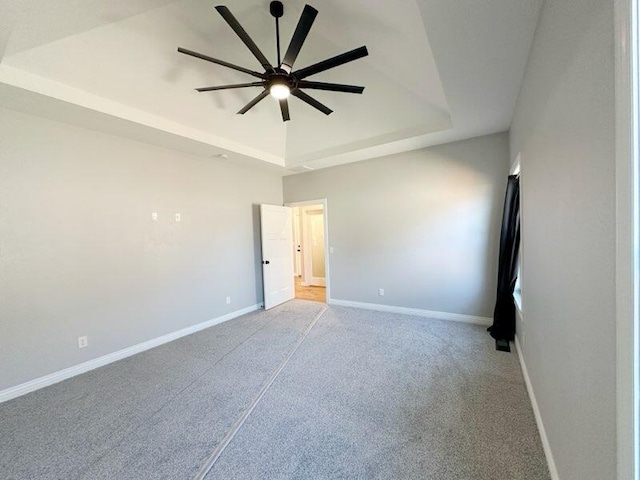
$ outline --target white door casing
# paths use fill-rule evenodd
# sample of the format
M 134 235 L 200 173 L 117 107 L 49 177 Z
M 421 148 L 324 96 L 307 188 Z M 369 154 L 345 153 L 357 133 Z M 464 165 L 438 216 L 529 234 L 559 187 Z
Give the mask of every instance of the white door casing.
M 316 208 L 321 207 L 323 211 L 324 243 L 325 247 L 324 251 L 325 263 L 325 282 L 327 303 L 330 303 L 332 298 L 331 295 L 331 280 L 330 269 L 331 267 L 330 256 L 333 252 L 333 247 L 330 247 L 329 217 L 328 212 L 328 204 L 327 199 L 314 199 L 288 203 L 287 206 L 292 207 L 299 207 L 301 212 L 303 207 L 316 206 Z M 302 263 L 304 263 L 304 256 L 302 256 Z M 304 276 L 302 280 L 304 281 Z
M 267 310 L 294 298 L 295 293 L 293 273 L 292 236 L 292 221 L 291 208 L 281 206 L 260 204 L 261 221 L 262 261 L 264 297 L 264 308 Z

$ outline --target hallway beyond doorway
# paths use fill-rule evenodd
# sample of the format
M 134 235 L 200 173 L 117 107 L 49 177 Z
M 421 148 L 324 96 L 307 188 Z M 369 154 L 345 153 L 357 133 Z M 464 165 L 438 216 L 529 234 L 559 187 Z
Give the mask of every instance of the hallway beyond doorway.
M 299 276 L 295 276 L 295 299 L 309 300 L 319 302 L 326 303 L 326 288 L 321 286 L 302 286 L 302 278 Z

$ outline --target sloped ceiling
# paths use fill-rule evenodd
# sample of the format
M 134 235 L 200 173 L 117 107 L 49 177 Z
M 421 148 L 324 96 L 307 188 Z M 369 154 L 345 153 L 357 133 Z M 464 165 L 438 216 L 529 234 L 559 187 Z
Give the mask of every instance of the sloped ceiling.
M 204 0 L 163 1 L 159 0 L 17 0 L 7 4 L 0 26 L 0 105 L 206 156 L 227 155 L 230 161 L 270 164 L 296 171 L 301 167 L 318 168 L 508 129 L 540 7 L 540 0 L 426 0 L 399 2 L 375 0 L 307 0 L 320 12 L 295 65 L 299 68 L 366 44 L 370 56 L 317 75 L 312 79 L 366 86 L 362 95 L 315 91 L 308 92 L 335 111 L 328 117 L 296 99 L 290 99 L 291 121 L 283 124 L 276 101 L 269 97 L 243 116 L 235 113 L 258 93 L 261 88 L 197 93 L 195 87 L 254 81 L 245 74 L 176 53 L 178 45 L 260 71 L 260 65 L 214 9 L 214 3 Z M 226 4 L 264 52 L 275 63 L 275 31 L 267 0 L 237 0 Z M 284 51 L 305 3 L 300 0 L 288 0 L 280 24 Z

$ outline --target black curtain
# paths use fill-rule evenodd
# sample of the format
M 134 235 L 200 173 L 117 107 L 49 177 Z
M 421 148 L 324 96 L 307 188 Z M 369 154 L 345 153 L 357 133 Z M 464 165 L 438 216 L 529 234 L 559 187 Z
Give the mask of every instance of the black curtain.
M 500 350 L 509 350 L 508 342 L 514 339 L 515 331 L 515 306 L 513 294 L 517 279 L 518 269 L 518 255 L 520 238 L 519 179 L 519 175 L 510 175 L 508 181 L 504 206 L 500 242 L 499 261 L 496 306 L 494 310 L 493 325 L 488 329 L 492 337 L 496 339 L 496 347 Z

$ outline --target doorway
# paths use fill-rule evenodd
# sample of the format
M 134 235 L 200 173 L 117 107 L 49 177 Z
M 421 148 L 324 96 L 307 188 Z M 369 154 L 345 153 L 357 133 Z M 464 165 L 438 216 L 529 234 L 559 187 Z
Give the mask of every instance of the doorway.
M 295 298 L 321 302 L 326 302 L 328 297 L 327 293 L 328 289 L 328 261 L 326 200 L 313 201 L 288 204 L 292 209 L 293 255 L 293 273 L 295 288 Z

